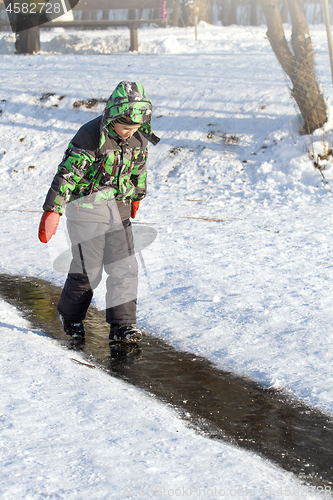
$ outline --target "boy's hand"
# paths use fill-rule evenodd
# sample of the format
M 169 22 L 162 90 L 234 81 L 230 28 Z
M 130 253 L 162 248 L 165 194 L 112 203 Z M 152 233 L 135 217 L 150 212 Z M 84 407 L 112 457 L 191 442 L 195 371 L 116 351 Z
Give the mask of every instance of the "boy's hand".
M 47 243 L 56 232 L 60 219 L 60 214 L 57 212 L 47 211 L 43 215 L 40 222 L 39 229 L 39 240 L 44 243 Z
M 133 218 L 134 219 L 139 208 L 140 201 L 132 201 L 131 206 L 131 218 Z

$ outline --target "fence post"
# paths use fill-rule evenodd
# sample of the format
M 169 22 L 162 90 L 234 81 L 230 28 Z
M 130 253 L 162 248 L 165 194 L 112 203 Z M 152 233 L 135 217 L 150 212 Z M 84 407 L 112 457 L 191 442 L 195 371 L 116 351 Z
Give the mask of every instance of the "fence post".
M 130 29 L 130 51 L 138 51 L 138 31 L 137 27 L 133 26 L 131 26 Z
M 321 0 L 324 15 L 326 28 L 328 44 L 329 49 L 330 61 L 331 68 L 332 82 L 333 84 L 333 46 L 331 28 L 330 22 L 329 11 L 328 0 Z

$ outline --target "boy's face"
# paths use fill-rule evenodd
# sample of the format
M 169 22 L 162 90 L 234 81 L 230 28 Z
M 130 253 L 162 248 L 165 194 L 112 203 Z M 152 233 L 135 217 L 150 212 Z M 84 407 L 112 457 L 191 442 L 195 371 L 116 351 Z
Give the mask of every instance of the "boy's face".
M 113 128 L 117 135 L 123 139 L 128 139 L 140 128 L 141 124 L 135 125 L 130 125 L 119 123 L 115 123 L 113 127 Z

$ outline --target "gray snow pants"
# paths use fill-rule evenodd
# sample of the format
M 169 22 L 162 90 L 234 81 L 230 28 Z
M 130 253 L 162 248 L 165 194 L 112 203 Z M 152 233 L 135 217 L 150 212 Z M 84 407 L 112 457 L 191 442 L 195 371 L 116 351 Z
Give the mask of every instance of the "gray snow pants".
M 72 260 L 67 278 L 58 305 L 58 312 L 67 320 L 75 322 L 83 321 L 93 296 L 93 291 L 101 281 L 104 268 L 107 275 L 106 284 L 106 322 L 113 325 L 130 324 L 136 323 L 136 312 L 138 277 L 138 267 L 134 251 L 133 236 L 130 219 L 115 224 L 108 222 L 84 220 L 80 221 L 67 220 L 67 227 L 72 246 Z

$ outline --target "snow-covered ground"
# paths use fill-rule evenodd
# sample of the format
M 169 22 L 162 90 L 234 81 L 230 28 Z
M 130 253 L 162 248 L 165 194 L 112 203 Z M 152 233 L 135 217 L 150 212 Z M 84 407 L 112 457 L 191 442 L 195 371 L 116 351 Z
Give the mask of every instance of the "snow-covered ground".
M 47 246 L 36 239 L 41 207 L 53 175 L 67 145 L 79 126 L 102 112 L 104 100 L 120 80 L 141 81 L 154 105 L 153 129 L 162 139 L 149 153 L 149 192 L 135 220 L 157 230 L 157 240 L 143 251 L 146 268 L 140 270 L 139 325 L 178 347 L 207 357 L 220 368 L 249 376 L 266 386 L 275 386 L 326 412 L 333 413 L 332 285 L 333 269 L 330 257 L 333 170 L 328 162 L 322 174 L 314 168 L 308 154 L 330 148 L 332 121 L 311 138 L 298 135 L 299 122 L 284 76 L 265 36 L 265 28 L 200 26 L 197 43 L 192 29 L 143 29 L 139 31 L 139 53 L 128 54 L 128 30 L 98 32 L 42 32 L 41 53 L 35 56 L 14 56 L 13 35 L 0 34 L 0 144 L 1 191 L 0 204 L 1 273 L 37 276 L 61 285 L 66 275 L 53 271 L 53 258 L 67 246 L 64 217 L 57 234 Z M 171 410 L 144 393 L 93 368 L 78 364 L 54 341 L 33 330 L 8 304 L 1 303 L 0 323 L 2 343 L 1 356 L 2 415 L 0 436 L 2 447 L 1 497 L 5 499 L 74 499 L 203 497 L 272 499 L 279 498 L 318 498 L 320 492 L 305 489 L 289 474 L 250 453 L 195 435 Z M 330 109 L 332 100 L 331 79 L 325 29 L 321 25 L 310 28 L 316 50 L 317 73 Z M 95 305 L 104 308 L 103 283 L 95 294 Z M 72 104 L 97 98 L 95 107 Z

